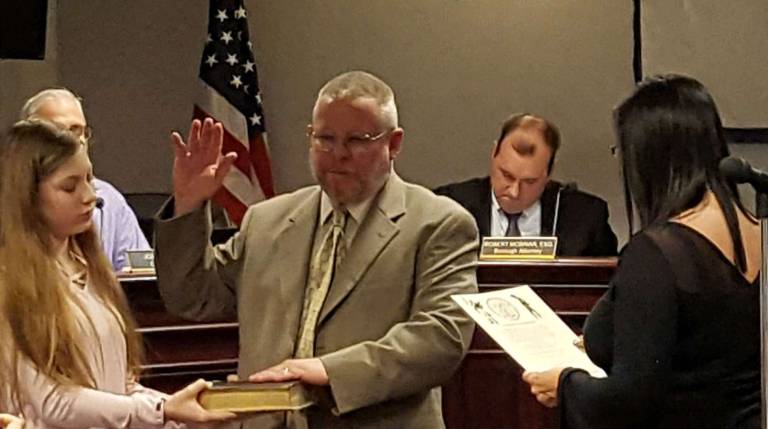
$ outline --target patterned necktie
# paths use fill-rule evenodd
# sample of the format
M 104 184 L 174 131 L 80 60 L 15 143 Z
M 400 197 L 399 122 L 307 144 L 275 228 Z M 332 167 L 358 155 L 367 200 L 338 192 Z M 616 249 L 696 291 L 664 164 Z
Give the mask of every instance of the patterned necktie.
M 518 220 L 520 216 L 520 212 L 516 214 L 506 214 L 508 220 L 508 224 L 507 229 L 504 236 L 511 237 L 517 237 L 521 235 L 518 225 Z
M 326 233 L 321 245 L 318 250 L 311 265 L 309 279 L 305 294 L 304 306 L 302 314 L 302 323 L 299 333 L 295 355 L 296 358 L 306 358 L 314 356 L 314 349 L 315 331 L 317 320 L 332 282 L 335 269 L 339 266 L 344 255 L 344 229 L 347 218 L 347 213 L 334 210 L 332 224 Z

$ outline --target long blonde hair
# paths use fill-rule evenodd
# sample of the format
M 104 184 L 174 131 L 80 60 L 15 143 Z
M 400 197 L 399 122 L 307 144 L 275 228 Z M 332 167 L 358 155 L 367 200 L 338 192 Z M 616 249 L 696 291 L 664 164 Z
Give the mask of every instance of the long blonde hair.
M 39 188 L 42 181 L 54 172 L 80 149 L 82 143 L 73 135 L 46 122 L 36 121 L 19 121 L 10 129 L 0 148 L 0 288 L 0 342 L 6 350 L 0 360 L 0 374 L 7 385 L 6 397 L 18 404 L 25 401 L 20 392 L 19 367 L 20 359 L 27 361 L 43 374 L 61 385 L 95 387 L 93 374 L 79 339 L 83 334 L 77 320 L 75 309 L 80 303 L 71 293 L 57 264 L 50 243 L 50 233 L 39 206 Z M 97 234 L 93 227 L 70 238 L 87 262 L 89 288 L 110 308 L 122 327 L 127 350 L 128 366 L 137 373 L 141 362 L 141 342 L 124 295 L 101 248 Z

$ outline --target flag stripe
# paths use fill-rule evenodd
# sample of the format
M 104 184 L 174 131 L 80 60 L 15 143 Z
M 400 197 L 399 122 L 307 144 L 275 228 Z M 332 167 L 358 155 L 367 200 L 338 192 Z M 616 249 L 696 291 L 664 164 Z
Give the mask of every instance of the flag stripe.
M 227 214 L 231 221 L 238 225 L 241 224 L 245 213 L 247 209 L 247 205 L 244 204 L 225 187 L 221 187 L 214 196 L 214 200 L 216 202 L 227 210 Z
M 252 177 L 253 165 L 250 158 L 249 149 L 242 142 L 238 141 L 236 137 L 232 135 L 226 127 L 224 127 L 223 143 L 222 148 L 222 153 L 225 154 L 231 152 L 237 153 L 238 157 L 235 163 L 235 167 L 241 171 L 247 177 Z M 209 117 L 217 121 L 221 122 L 217 116 L 204 111 L 197 106 L 194 106 L 194 118 L 202 120 Z
M 252 180 L 243 174 L 239 170 L 233 169 L 229 173 L 224 180 L 224 186 L 236 197 L 245 204 L 249 205 L 264 199 L 266 197 L 258 184 L 254 184 Z
M 268 149 L 266 142 L 266 135 L 264 139 L 260 135 L 250 142 L 250 158 L 252 163 L 255 167 L 255 171 L 260 187 L 266 196 L 270 197 L 274 196 L 272 172 Z
M 223 127 L 239 141 L 244 143 L 248 141 L 247 120 L 243 114 L 239 111 L 220 94 L 213 88 L 201 80 L 200 83 L 199 92 L 195 100 L 196 107 L 222 123 Z

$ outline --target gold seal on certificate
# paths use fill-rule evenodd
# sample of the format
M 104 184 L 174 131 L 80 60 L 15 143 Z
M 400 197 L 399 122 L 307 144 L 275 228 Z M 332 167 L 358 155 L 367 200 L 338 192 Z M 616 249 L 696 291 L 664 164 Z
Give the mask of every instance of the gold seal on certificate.
M 534 371 L 541 371 L 557 367 L 574 367 L 584 369 L 595 377 L 605 377 L 605 372 L 591 361 L 583 349 L 579 347 L 579 338 L 529 286 L 518 286 L 484 293 L 452 295 L 452 299 L 495 341 L 525 370 Z

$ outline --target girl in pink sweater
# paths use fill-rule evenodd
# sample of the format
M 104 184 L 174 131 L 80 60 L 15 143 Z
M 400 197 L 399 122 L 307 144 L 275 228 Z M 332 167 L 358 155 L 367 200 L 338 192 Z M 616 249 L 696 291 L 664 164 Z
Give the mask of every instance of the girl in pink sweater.
M 91 186 L 92 170 L 84 141 L 50 124 L 37 121 L 22 121 L 13 126 L 0 149 L 0 325 L 0 408 L 24 416 L 27 428 L 178 428 L 181 422 L 212 422 L 233 418 L 232 414 L 205 411 L 196 401 L 197 394 L 206 387 L 206 382 L 199 380 L 171 396 L 143 387 L 136 380 L 141 354 L 140 340 L 124 296 L 102 251 L 91 220 L 96 198 Z

